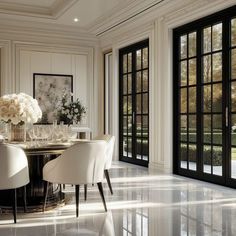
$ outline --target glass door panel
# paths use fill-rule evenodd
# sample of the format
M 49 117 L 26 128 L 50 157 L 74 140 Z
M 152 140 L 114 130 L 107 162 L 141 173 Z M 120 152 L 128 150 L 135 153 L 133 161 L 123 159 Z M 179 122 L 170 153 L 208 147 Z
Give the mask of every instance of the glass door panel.
M 230 178 L 236 179 L 236 18 L 233 18 L 230 25 L 231 29 L 230 51 L 230 81 L 229 79 L 230 85 L 230 108 L 229 112 L 230 120 L 230 143 L 231 147 L 230 151 L 231 155 L 230 154 L 231 162 L 231 174 Z
M 236 187 L 236 13 L 236 6 L 225 10 L 187 25 L 176 28 L 173 33 L 174 41 L 174 68 L 174 134 L 174 173 L 229 186 Z
M 203 172 L 209 174 L 220 176 L 222 176 L 222 117 L 223 113 L 222 94 L 222 22 L 214 25 L 209 26 L 203 29 L 204 46 L 203 51 L 201 58 L 203 69 L 201 88 L 203 92 L 202 116 L 203 124 Z
M 120 142 L 120 159 L 129 162 L 146 166 L 148 165 L 149 147 L 149 103 L 148 96 L 149 92 L 148 83 L 149 79 L 148 68 L 149 68 L 148 41 L 145 41 L 120 50 L 120 104 L 124 104 L 120 109 L 120 134 L 122 142 Z

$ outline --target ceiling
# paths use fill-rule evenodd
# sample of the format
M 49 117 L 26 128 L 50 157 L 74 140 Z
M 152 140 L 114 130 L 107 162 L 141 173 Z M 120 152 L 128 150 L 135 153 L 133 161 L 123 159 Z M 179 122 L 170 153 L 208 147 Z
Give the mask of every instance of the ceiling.
M 103 16 L 104 16 L 114 9 L 121 8 L 126 5 L 124 3 L 131 2 L 135 0 L 0 0 L 0 19 L 5 19 L 21 21 L 33 21 L 45 23 L 49 23 L 72 26 L 76 26 L 85 28 L 89 26 L 95 22 Z M 74 22 L 73 18 L 77 18 L 80 20 L 78 22 Z
M 106 29 L 113 26 L 135 14 L 148 8 L 151 6 L 155 6 L 160 3 L 174 0 L 0 0 L 0 24 L 18 25 L 27 26 L 27 23 L 38 23 L 34 25 L 36 28 L 40 24 L 49 27 L 57 26 L 71 28 L 81 30 L 85 30 L 91 33 L 97 33 L 96 30 L 104 24 Z M 74 18 L 78 18 L 78 22 L 74 22 Z

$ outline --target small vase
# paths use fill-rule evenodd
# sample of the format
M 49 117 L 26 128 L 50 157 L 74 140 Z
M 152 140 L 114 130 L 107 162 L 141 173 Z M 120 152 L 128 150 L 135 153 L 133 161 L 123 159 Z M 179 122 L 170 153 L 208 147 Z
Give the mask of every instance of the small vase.
M 19 124 L 15 125 L 11 123 L 9 125 L 9 135 L 8 140 L 11 141 L 25 142 L 26 140 L 26 133 L 25 124 Z

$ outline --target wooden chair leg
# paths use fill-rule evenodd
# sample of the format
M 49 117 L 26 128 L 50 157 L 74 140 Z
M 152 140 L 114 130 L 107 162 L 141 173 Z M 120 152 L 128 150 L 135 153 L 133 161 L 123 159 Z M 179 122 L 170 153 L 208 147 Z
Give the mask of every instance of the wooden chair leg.
M 14 223 L 18 222 L 16 221 L 17 207 L 17 190 L 15 189 L 14 188 L 12 192 L 13 198 L 12 202 L 13 206 L 12 204 L 13 209 L 14 221 Z
M 87 198 L 87 184 L 84 184 L 84 199 L 86 202 Z
M 76 199 L 76 217 L 80 216 L 79 215 L 79 190 L 80 186 L 79 185 L 75 185 L 75 191 L 76 197 L 75 195 Z
M 100 195 L 102 199 L 105 210 L 107 213 L 107 209 L 104 195 L 103 190 L 102 183 L 100 182 L 98 183 L 97 184 L 99 191 Z
M 113 196 L 113 192 L 111 184 L 108 170 L 106 170 L 108 169 L 104 170 L 104 172 L 109 188 L 111 193 Z
M 24 207 L 24 213 L 26 213 L 27 209 L 27 205 L 26 192 L 26 186 L 24 186 L 23 189 L 23 193 Z
M 43 213 L 45 210 L 47 201 L 48 193 L 49 186 L 49 182 L 47 182 L 46 185 L 46 192 L 44 202 L 43 209 Z

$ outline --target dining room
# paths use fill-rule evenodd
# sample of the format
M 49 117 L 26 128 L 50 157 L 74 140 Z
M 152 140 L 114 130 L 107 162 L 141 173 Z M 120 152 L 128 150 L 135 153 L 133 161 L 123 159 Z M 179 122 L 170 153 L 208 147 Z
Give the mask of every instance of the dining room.
M 215 235 L 235 235 L 236 143 L 235 139 L 236 111 L 236 0 L 43 0 L 39 1 L 23 0 L 0 0 L 0 236 L 57 235 L 138 235 L 142 236 Z

